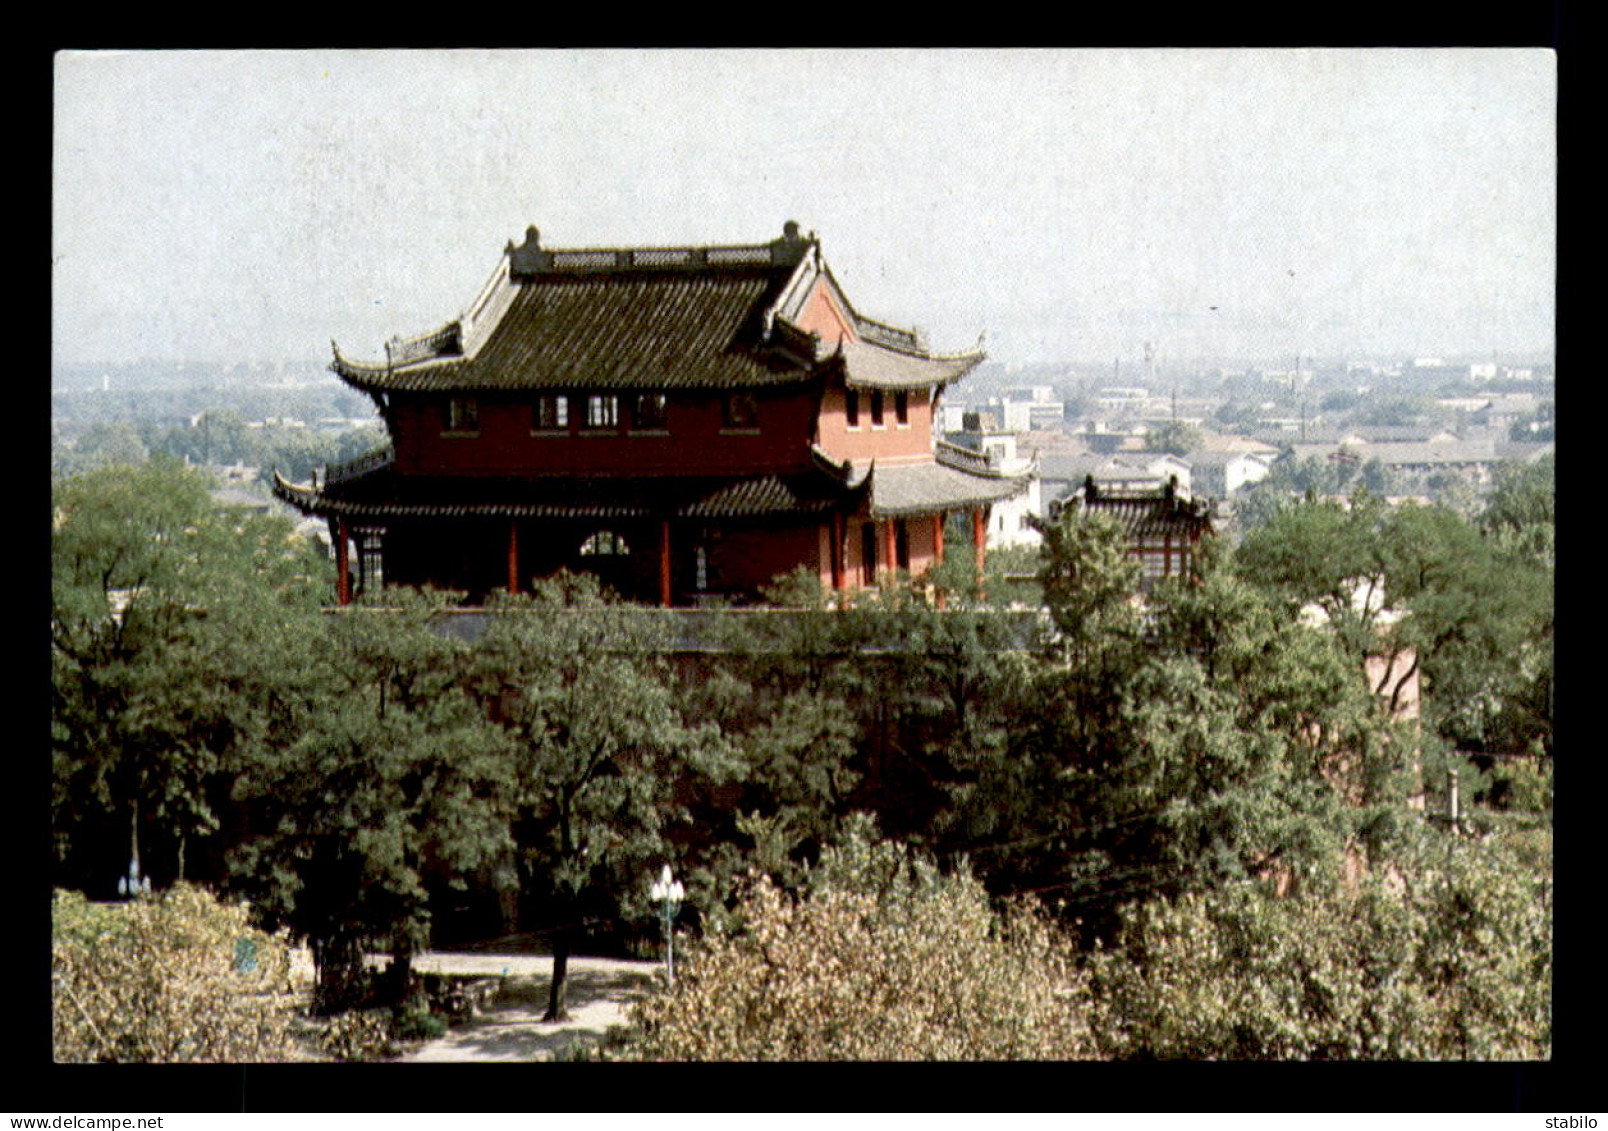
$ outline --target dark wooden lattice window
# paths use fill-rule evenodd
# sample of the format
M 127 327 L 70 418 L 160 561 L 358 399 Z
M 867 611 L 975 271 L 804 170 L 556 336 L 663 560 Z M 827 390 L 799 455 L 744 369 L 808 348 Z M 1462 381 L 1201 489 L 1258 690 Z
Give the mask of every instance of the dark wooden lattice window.
M 359 588 L 362 593 L 375 594 L 380 592 L 384 584 L 383 553 L 383 528 L 359 528 L 354 532 L 357 545 Z
M 588 429 L 612 429 L 619 426 L 619 398 L 614 395 L 590 395 L 587 401 L 585 424 Z
M 632 410 L 632 427 L 636 430 L 664 430 L 667 425 L 667 403 L 665 394 L 657 392 L 637 394 L 634 400 Z
M 724 427 L 736 429 L 752 429 L 758 426 L 757 403 L 752 395 L 739 393 L 730 395 L 724 401 Z
M 629 549 L 624 538 L 615 531 L 605 530 L 593 534 L 584 541 L 580 549 L 581 556 L 586 557 L 602 556 L 617 557 L 629 555 Z
M 567 430 L 569 421 L 568 398 L 562 395 L 543 395 L 538 398 L 533 411 L 533 426 L 535 430 L 546 431 L 558 431 Z
M 478 404 L 474 397 L 453 397 L 448 399 L 446 411 L 446 430 L 450 432 L 473 432 L 478 430 Z

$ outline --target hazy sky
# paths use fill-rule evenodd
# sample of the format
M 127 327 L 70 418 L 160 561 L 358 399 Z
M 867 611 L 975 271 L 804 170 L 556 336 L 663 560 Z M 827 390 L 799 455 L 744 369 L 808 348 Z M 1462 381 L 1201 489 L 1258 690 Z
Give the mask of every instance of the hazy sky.
M 765 242 L 790 218 L 817 232 L 836 275 L 862 314 L 927 330 L 936 348 L 965 349 L 983 335 L 990 356 L 1001 361 L 1138 358 L 1149 340 L 1160 356 L 1478 353 L 1550 347 L 1555 263 L 1556 64 L 1550 51 L 1489 49 L 1207 50 L 348 51 L 66 53 L 55 74 L 53 344 L 58 361 L 327 359 L 331 338 L 351 357 L 382 357 L 385 338 L 430 331 L 457 316 L 529 223 L 554 247 Z

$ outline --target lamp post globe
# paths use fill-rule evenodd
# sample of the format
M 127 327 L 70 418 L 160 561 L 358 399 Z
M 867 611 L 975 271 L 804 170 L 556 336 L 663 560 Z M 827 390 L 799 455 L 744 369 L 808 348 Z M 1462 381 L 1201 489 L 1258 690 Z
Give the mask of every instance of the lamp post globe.
M 670 867 L 667 863 L 663 868 L 659 879 L 650 885 L 650 899 L 660 907 L 661 925 L 665 943 L 666 985 L 673 986 L 674 976 L 673 953 L 673 920 L 678 913 L 685 894 L 684 886 L 674 878 Z

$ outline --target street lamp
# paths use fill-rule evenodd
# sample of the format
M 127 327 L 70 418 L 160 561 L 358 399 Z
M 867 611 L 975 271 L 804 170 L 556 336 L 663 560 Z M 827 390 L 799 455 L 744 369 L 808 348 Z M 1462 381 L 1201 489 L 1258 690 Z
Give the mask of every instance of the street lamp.
M 667 985 L 673 986 L 673 920 L 678 913 L 685 893 L 682 883 L 673 880 L 670 867 L 667 863 L 663 868 L 660 879 L 651 885 L 650 894 L 652 901 L 660 905 L 662 928 L 665 940 L 665 954 Z
M 137 857 L 131 859 L 128 875 L 119 878 L 118 887 L 119 895 L 128 898 L 133 898 L 142 893 L 148 893 L 152 890 L 149 876 L 142 877 Z

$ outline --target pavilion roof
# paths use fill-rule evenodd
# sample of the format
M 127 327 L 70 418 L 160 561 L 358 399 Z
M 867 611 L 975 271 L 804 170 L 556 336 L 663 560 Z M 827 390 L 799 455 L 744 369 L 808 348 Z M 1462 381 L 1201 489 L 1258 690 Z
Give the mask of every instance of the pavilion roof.
M 753 388 L 815 380 L 828 356 L 838 359 L 849 383 L 888 388 L 915 388 L 953 381 L 982 360 L 981 352 L 941 357 L 924 350 L 916 334 L 851 313 L 859 339 L 831 352 L 791 321 L 814 281 L 831 275 L 820 256 L 818 241 L 789 224 L 780 240 L 754 245 L 563 250 L 542 248 L 534 227 L 520 246 L 510 243 L 492 277 L 464 315 L 429 333 L 387 343 L 385 360 L 356 361 L 335 350 L 331 369 L 350 384 L 370 392 L 455 392 L 507 390 Z
M 338 356 L 333 369 L 350 383 L 376 390 L 425 391 L 615 388 L 753 387 L 797 382 L 807 375 L 798 359 L 762 347 L 756 314 L 781 283 L 766 269 L 719 269 L 705 273 L 658 271 L 550 275 L 519 284 L 497 326 L 473 357 L 451 348 L 404 364 L 356 364 Z
M 852 386 L 900 390 L 946 385 L 958 379 L 977 366 L 986 356 L 980 351 L 951 355 L 936 355 L 897 348 L 871 339 L 854 340 L 845 338 L 836 347 L 835 357 L 841 359 L 846 382 Z
M 384 463 L 343 481 L 317 486 L 293 484 L 276 475 L 274 494 L 305 513 L 375 522 L 404 518 L 735 518 L 821 514 L 857 508 L 866 491 L 865 483 L 852 483 L 830 466 L 817 465 L 805 471 L 744 476 L 589 476 L 555 475 L 474 479 L 397 475 L 392 463 Z
M 904 516 L 980 506 L 1010 498 L 1026 490 L 1031 480 L 1031 473 L 1009 474 L 983 470 L 982 464 L 958 456 L 943 444 L 935 461 L 901 465 L 873 466 L 867 476 L 871 482 L 872 514 L 878 517 Z
M 1165 537 L 1194 539 L 1211 530 L 1210 503 L 1203 499 L 1191 499 L 1172 484 L 1153 490 L 1111 491 L 1086 482 L 1072 497 L 1070 504 L 1084 511 L 1101 514 L 1113 519 L 1124 529 L 1130 539 L 1151 539 Z

